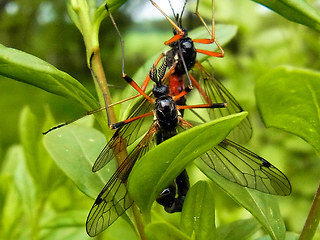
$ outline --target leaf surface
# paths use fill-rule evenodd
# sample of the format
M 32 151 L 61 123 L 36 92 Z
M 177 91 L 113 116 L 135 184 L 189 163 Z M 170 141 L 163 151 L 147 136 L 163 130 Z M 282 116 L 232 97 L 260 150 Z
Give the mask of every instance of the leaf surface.
M 314 147 L 319 154 L 320 152 L 320 74 L 317 72 L 308 70 L 289 67 L 279 67 L 270 71 L 258 80 L 255 87 L 255 93 L 258 106 L 264 122 L 267 127 L 273 127 L 278 128 L 298 136 L 303 139 Z

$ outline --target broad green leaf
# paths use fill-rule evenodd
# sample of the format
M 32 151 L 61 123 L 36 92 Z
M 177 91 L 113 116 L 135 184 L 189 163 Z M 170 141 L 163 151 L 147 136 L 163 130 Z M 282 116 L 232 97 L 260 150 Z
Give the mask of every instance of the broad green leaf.
M 0 75 L 35 86 L 51 93 L 71 99 L 79 103 L 87 110 L 98 109 L 100 106 L 94 97 L 75 79 L 66 73 L 59 70 L 50 64 L 34 56 L 18 50 L 6 47 L 0 44 Z
M 39 207 L 40 198 L 39 197 L 39 192 L 37 192 L 36 185 L 26 165 L 26 160 L 24 156 L 22 161 L 22 158 L 21 160 L 16 167 L 16 170 L 14 175 L 14 179 L 15 185 L 19 194 L 19 199 L 23 209 L 24 218 L 28 225 L 32 226 L 33 224 L 34 223 L 38 221 L 37 211 L 37 207 Z
M 1 176 L 13 176 L 15 172 L 16 168 L 17 164 L 18 166 L 19 161 L 22 161 L 24 156 L 23 155 L 23 150 L 21 146 L 19 145 L 14 145 L 8 149 L 5 156 L 4 156 L 1 164 L 0 173 Z
M 12 184 L 13 182 L 11 176 L 7 175 L 0 175 L 0 223 L 3 224 L 2 222 L 3 210 L 6 202 L 6 198 L 8 193 L 10 189 L 14 185 Z
M 264 122 L 267 127 L 275 127 L 291 133 L 300 137 L 313 146 L 319 154 L 320 152 L 320 95 L 320 73 L 314 71 L 289 67 L 279 67 L 270 71 L 258 80 L 255 87 L 255 93 L 258 106 Z
M 103 232 L 103 239 L 112 240 L 139 240 L 141 239 L 135 228 L 131 228 L 133 227 L 126 221 L 122 218 L 118 218 L 112 225 L 112 227 L 108 228 L 107 231 Z
M 128 179 L 128 189 L 132 197 L 145 215 L 146 219 L 148 219 L 151 207 L 158 194 L 173 181 L 189 163 L 210 149 L 223 140 L 234 127 L 240 123 L 242 119 L 246 117 L 247 113 L 243 112 L 241 113 L 232 115 L 209 122 L 188 130 L 174 137 L 167 140 L 146 154 L 140 161 L 136 163 Z
M 281 216 L 279 208 L 278 203 L 275 196 L 263 193 L 243 187 L 227 180 L 219 175 L 209 167 L 203 161 L 197 160 L 196 163 L 200 170 L 215 183 L 233 199 L 247 210 L 257 219 L 272 238 L 276 240 L 280 240 L 284 239 L 285 231 L 285 226 Z
M 302 0 L 271 0 L 273 1 L 267 0 L 252 0 L 265 6 L 269 8 L 291 21 L 299 23 L 305 25 L 318 31 L 320 31 L 320 16 L 318 12 L 306 1 Z
M 106 2 L 110 11 L 113 11 L 120 7 L 123 3 L 128 0 L 116 0 L 104 1 L 98 8 L 96 0 L 69 0 L 67 3 L 67 9 L 70 17 L 81 33 L 83 37 L 86 48 L 87 54 L 87 62 L 89 63 L 91 55 L 95 50 L 99 48 L 99 31 L 102 20 L 106 17 L 108 13 L 105 7 Z
M 20 125 L 19 129 L 20 133 L 20 138 L 23 148 L 26 160 L 26 164 L 29 171 L 36 184 L 43 187 L 42 189 L 44 190 L 46 185 L 44 174 L 45 174 L 47 161 L 44 159 L 39 159 L 38 149 L 38 143 L 40 139 L 40 135 L 41 133 L 40 128 L 35 116 L 31 111 L 29 107 L 26 106 L 22 111 L 20 118 Z
M 95 26 L 100 26 L 101 21 L 106 17 L 108 13 L 107 12 L 105 6 L 105 4 L 107 4 L 109 11 L 114 12 L 126 2 L 128 1 L 126 0 L 107 0 L 109 1 L 104 1 L 96 11 L 95 10 L 94 20 L 93 22 Z
M 160 223 L 154 223 L 150 224 L 145 227 L 145 233 L 147 237 L 148 240 L 162 240 L 166 239 L 175 240 L 191 240 L 191 238 L 190 238 L 181 231 L 173 226 L 163 222 L 158 222 Z
M 109 164 L 97 173 L 93 173 L 91 170 L 94 162 L 106 143 L 103 134 L 94 129 L 73 124 L 51 132 L 44 137 L 44 144 L 47 150 L 56 163 L 62 170 L 77 186 L 81 191 L 91 198 L 95 199 L 113 174 L 116 168 L 115 160 Z M 122 214 L 129 223 L 130 221 L 126 214 Z
M 31 111 L 29 107 L 25 107 L 22 111 L 20 119 L 20 125 L 19 129 L 21 142 L 23 147 L 27 167 L 37 187 L 39 187 L 40 191 L 45 196 L 57 183 L 61 183 L 65 177 L 60 170 L 59 170 L 43 147 L 42 140 L 42 136 L 40 128 L 40 125 L 35 116 Z M 54 175 L 54 178 L 51 178 L 51 175 Z
M 235 240 L 233 239 L 241 240 L 245 240 L 250 239 L 251 236 L 259 230 L 261 226 L 256 220 L 252 218 L 253 219 L 246 219 L 233 222 L 225 226 L 220 226 L 222 227 L 217 228 L 217 239 L 222 240 Z
M 79 239 L 85 239 L 89 240 L 91 238 L 82 230 L 85 229 L 85 222 L 84 220 L 88 212 L 84 210 L 78 211 L 80 210 L 68 210 L 61 213 L 57 213 L 52 216 L 45 221 L 42 225 L 41 233 L 43 239 L 49 240 L 62 239 L 74 240 Z
M 92 198 L 96 198 L 108 179 L 111 177 L 115 169 L 115 164 L 109 165 L 97 173 L 93 173 L 91 170 L 95 160 L 106 143 L 103 135 L 98 131 L 94 129 L 73 124 L 48 133 L 44 138 L 44 144 L 49 153 L 56 163 L 62 170 L 78 187 L 84 193 Z
M 8 187 L 8 191 L 6 193 L 5 205 L 3 207 L 3 211 L 1 217 L 1 231 L 0 236 L 4 239 L 18 239 L 18 235 L 22 240 L 21 236 L 30 232 L 31 228 L 27 226 L 26 222 L 28 221 L 27 217 L 31 215 L 30 211 L 32 211 L 35 205 L 34 201 L 34 195 L 35 189 L 33 184 L 30 184 L 30 178 L 26 177 L 28 173 L 26 168 L 23 150 L 21 146 L 12 146 L 8 151 L 4 159 L 1 169 L 2 170 L 1 175 L 4 176 L 6 175 L 12 177 L 11 183 Z M 25 227 L 23 230 L 21 226 L 22 221 Z M 27 206 L 28 210 L 29 211 L 25 211 Z
M 46 167 L 47 168 L 43 169 L 45 178 L 47 185 L 45 186 L 47 191 L 55 191 L 57 187 L 59 184 L 63 184 L 65 182 L 66 176 L 57 165 L 53 160 L 44 146 L 43 141 L 43 137 L 45 137 L 42 133 L 38 143 L 39 147 L 39 151 L 38 158 L 42 160 L 40 161 L 45 161 L 47 162 Z M 45 107 L 45 121 L 43 121 L 41 126 L 42 132 L 44 129 L 46 130 L 53 126 L 56 123 L 49 109 L 49 107 Z M 87 121 L 89 126 L 93 126 L 94 119 L 92 118 L 87 117 L 77 121 L 82 123 L 86 121 L 86 123 Z M 90 119 L 90 121 L 87 120 Z
M 214 195 L 212 189 L 206 181 L 199 181 L 189 190 L 183 205 L 183 210 L 181 216 L 181 229 L 185 233 L 189 235 L 190 237 L 194 234 L 196 240 L 203 240 L 212 239 L 210 240 L 219 239 L 221 238 L 216 238 L 215 215 L 215 210 Z
M 104 1 L 100 6 L 96 6 L 96 1 L 90 1 L 86 2 L 85 0 L 78 1 L 80 0 L 68 0 L 67 4 L 67 8 L 69 16 L 74 23 L 76 25 L 80 32 L 83 32 L 82 28 L 85 27 L 80 25 L 80 21 L 79 18 L 81 17 L 79 13 L 79 9 L 81 8 L 86 11 L 88 15 L 86 17 L 91 21 L 87 21 L 90 22 L 92 27 L 95 29 L 95 35 L 98 36 L 99 29 L 101 22 L 107 15 L 108 14 L 104 4 L 108 4 L 108 7 L 111 12 L 113 12 L 126 2 L 128 0 L 112 0 Z
M 299 238 L 299 234 L 291 232 L 286 232 L 285 240 L 298 240 Z M 264 236 L 264 237 L 257 238 L 256 240 L 270 240 L 272 239 L 268 236 Z M 314 240 L 316 239 L 318 238 L 314 238 Z

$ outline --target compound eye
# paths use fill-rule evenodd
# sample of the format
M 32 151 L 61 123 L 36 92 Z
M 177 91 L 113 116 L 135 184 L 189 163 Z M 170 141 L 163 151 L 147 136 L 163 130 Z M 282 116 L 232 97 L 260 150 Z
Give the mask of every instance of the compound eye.
M 173 30 L 173 34 L 176 35 L 178 34 L 178 30 L 174 28 Z

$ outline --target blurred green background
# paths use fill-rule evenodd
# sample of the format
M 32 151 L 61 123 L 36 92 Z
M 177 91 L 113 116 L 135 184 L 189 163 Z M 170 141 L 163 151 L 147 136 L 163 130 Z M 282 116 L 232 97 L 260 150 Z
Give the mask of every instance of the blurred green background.
M 254 89 L 255 81 L 272 68 L 281 65 L 288 65 L 318 70 L 320 69 L 320 36 L 318 32 L 301 25 L 289 21 L 252 1 L 244 0 L 216 0 L 216 22 L 238 26 L 238 32 L 235 38 L 224 48 L 226 56 L 222 59 L 212 59 L 216 78 L 220 80 L 249 113 L 254 129 L 254 135 L 247 147 L 270 161 L 285 173 L 290 180 L 293 188 L 292 196 L 286 197 L 278 197 L 281 209 L 288 231 L 299 233 L 302 228 L 319 182 L 320 163 L 319 158 L 311 147 L 299 138 L 276 129 L 265 129 L 255 104 Z M 62 0 L 53 1 L 27 0 L 12 1 L 2 0 L 0 4 L 0 44 L 21 50 L 43 59 L 77 79 L 95 94 L 91 76 L 86 64 L 85 51 L 82 38 L 78 30 L 71 22 L 66 11 L 66 2 Z M 19 143 L 18 125 L 21 112 L 26 104 L 42 120 L 45 116 L 45 107 L 49 107 L 58 122 L 65 122 L 86 112 L 78 104 L 23 83 L 0 77 L 0 109 L 1 113 L 0 124 L 0 165 L 11 147 Z M 135 21 L 143 4 L 150 4 L 146 1 L 135 1 L 126 4 L 113 15 L 126 41 L 126 72 L 132 76 L 146 60 L 158 53 L 164 48 L 163 42 L 171 37 L 171 28 L 166 21 Z M 125 85 L 121 77 L 121 55 L 118 37 L 109 19 L 103 21 L 100 33 L 100 42 L 102 59 L 112 95 L 117 97 Z M 231 221 L 250 216 L 247 212 L 239 207 L 229 198 L 222 193 L 217 195 L 217 209 L 218 223 L 222 225 Z M 68 188 L 58 188 L 67 195 L 62 208 L 77 207 L 81 208 L 85 214 L 91 206 L 92 200 L 81 194 L 71 182 L 67 182 Z M 184 24 L 187 28 L 191 29 L 197 26 L 194 15 L 186 14 Z M 210 20 L 210 11 L 205 7 L 212 1 L 202 0 L 200 12 Z M 307 1 L 320 11 L 320 0 Z M 73 199 L 84 199 L 83 203 L 74 205 Z

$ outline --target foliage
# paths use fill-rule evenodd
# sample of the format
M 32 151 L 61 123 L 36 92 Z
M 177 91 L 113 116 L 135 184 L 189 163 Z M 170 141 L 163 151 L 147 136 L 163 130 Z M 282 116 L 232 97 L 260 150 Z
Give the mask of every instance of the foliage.
M 197 181 L 204 176 L 189 166 L 193 184 L 187 196 L 183 213 L 169 216 L 152 203 L 156 195 L 192 158 L 187 155 L 174 162 L 176 155 L 173 150 L 183 149 L 182 140 L 191 141 L 196 136 L 208 130 L 207 137 L 219 142 L 243 116 L 233 116 L 200 126 L 177 136 L 180 140 L 166 142 L 148 153 L 137 166 L 129 180 L 129 188 L 143 212 L 146 221 L 145 232 L 147 239 L 288 239 L 297 239 L 308 213 L 318 180 L 319 165 L 317 157 L 309 146 L 294 136 L 299 136 L 307 142 L 319 153 L 319 99 L 320 77 L 319 72 L 305 68 L 319 69 L 319 39 L 320 19 L 318 12 L 305 2 L 296 0 L 266 1 L 254 1 L 266 6 L 287 19 L 307 26 L 311 29 L 289 22 L 274 14 L 259 15 L 256 10 L 257 4 L 244 0 L 236 3 L 216 0 L 216 19 L 238 25 L 238 35 L 226 47 L 226 58 L 219 60 L 210 58 L 217 76 L 229 81 L 228 88 L 248 108 L 256 133 L 250 147 L 257 150 L 286 173 L 293 185 L 293 195 L 285 198 L 277 198 L 240 187 L 225 180 Z M 101 46 L 105 53 L 102 59 L 110 79 L 120 78 L 120 54 L 118 44 L 113 26 L 109 23 L 100 23 L 107 15 L 103 4 L 97 5 L 94 0 L 70 0 L 66 7 L 64 1 L 46 5 L 39 1 L 18 3 L 21 23 L 14 13 L 14 4 L 4 1 L 6 12 L 0 12 L 2 32 L 7 32 L 0 39 L 0 73 L 1 105 L 3 114 L 1 136 L 12 136 L 13 140 L 5 142 L 6 137 L 1 138 L 2 152 L 0 178 L 0 239 L 89 239 L 85 232 L 85 219 L 94 200 L 115 169 L 115 164 L 110 164 L 99 173 L 92 174 L 91 166 L 105 143 L 105 137 L 110 137 L 104 114 L 96 114 L 96 119 L 105 136 L 93 128 L 92 118 L 88 118 L 57 130 L 44 137 L 40 133 L 55 125 L 50 111 L 40 103 L 50 104 L 51 110 L 61 105 L 60 113 L 65 121 L 69 110 L 74 111 L 74 105 L 46 93 L 9 80 L 13 79 L 74 101 L 86 111 L 96 109 L 101 101 L 99 83 L 95 83 L 96 93 L 92 94 L 93 85 L 84 87 L 91 71 L 84 70 L 89 63 L 91 54 Z M 155 34 L 153 29 L 141 35 L 131 32 L 126 33 L 127 62 L 128 70 L 139 68 L 134 79 L 143 80 L 155 58 L 162 49 L 162 42 L 170 37 L 170 31 L 158 32 L 156 40 L 149 42 L 148 36 Z M 127 214 L 101 235 L 99 239 L 139 239 L 129 210 Z M 231 25 L 217 25 L 218 42 L 225 44 L 234 36 L 236 28 Z M 278 130 L 262 130 L 254 104 L 253 89 L 261 116 L 266 126 L 280 129 L 293 134 L 289 135 Z M 116 99 L 132 95 L 133 90 L 129 87 L 124 90 L 110 89 L 112 97 Z M 48 8 L 57 14 L 46 24 L 37 14 L 37 10 L 43 13 Z M 85 47 L 85 53 L 81 37 L 69 21 L 61 22 L 67 12 L 82 35 Z M 211 1 L 201 1 L 200 12 L 205 16 Z M 122 5 L 124 1 L 109 1 L 109 6 L 112 12 Z M 115 109 L 115 114 L 124 116 L 129 103 Z M 151 165 L 158 166 L 149 171 L 148 157 L 162 159 Z M 19 119 L 18 137 L 8 132 L 17 124 L 15 119 Z M 147 173 L 155 177 L 148 182 L 138 184 Z M 195 36 L 206 32 L 201 27 L 189 34 Z M 162 148 L 169 152 L 168 159 L 161 158 Z M 117 19 L 120 29 L 124 29 L 127 23 Z M 221 125 L 226 126 L 216 132 L 208 131 Z M 170 159 L 174 160 L 168 168 L 163 164 Z M 18 28 L 17 39 L 10 33 Z M 253 217 L 248 218 L 243 209 L 249 211 Z M 139 51 L 139 56 L 127 54 L 134 51 Z M 58 21 L 66 27 L 55 27 Z M 108 24 L 108 30 L 102 27 Z M 79 111 L 68 117 L 77 115 Z

